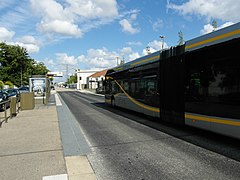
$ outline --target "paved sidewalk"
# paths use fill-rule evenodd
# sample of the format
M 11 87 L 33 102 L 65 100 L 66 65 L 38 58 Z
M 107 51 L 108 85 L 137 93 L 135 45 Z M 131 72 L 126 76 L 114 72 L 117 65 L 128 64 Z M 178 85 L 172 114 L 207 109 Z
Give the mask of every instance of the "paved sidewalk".
M 34 109 L 22 111 L 15 117 L 8 120 L 8 123 L 3 123 L 2 128 L 0 128 L 0 180 L 76 180 L 74 179 L 89 180 L 96 179 L 93 171 L 89 163 L 86 155 L 78 156 L 68 156 L 64 157 L 64 151 L 65 147 L 63 147 L 62 138 L 60 134 L 59 123 L 57 109 L 54 97 L 48 105 L 36 105 Z
M 43 176 L 55 175 L 60 174 L 66 174 L 65 159 L 64 161 L 63 151 L 60 138 L 59 128 L 56 107 L 52 106 L 38 105 L 32 110 L 21 111 L 16 117 L 9 119 L 8 123 L 4 123 L 2 128 L 0 130 L 0 180 L 27 180 L 42 179 Z

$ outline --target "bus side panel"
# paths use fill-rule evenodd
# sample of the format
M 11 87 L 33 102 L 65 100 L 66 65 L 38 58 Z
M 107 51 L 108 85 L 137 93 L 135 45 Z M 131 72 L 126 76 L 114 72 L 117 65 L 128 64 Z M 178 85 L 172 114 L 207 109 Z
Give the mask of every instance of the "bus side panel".
M 185 83 L 185 100 L 186 120 L 185 124 L 196 127 L 208 130 L 240 139 L 240 60 L 239 62 L 240 56 L 239 50 L 240 42 L 240 38 L 233 40 L 196 50 L 185 55 L 185 70 L 186 74 Z
M 183 62 L 181 58 L 183 58 L 180 56 L 178 57 L 174 56 L 176 57 L 172 57 L 165 59 L 160 60 L 160 112 L 160 116 L 161 120 L 168 122 L 171 122 L 177 124 L 184 124 L 184 97 L 183 68 Z

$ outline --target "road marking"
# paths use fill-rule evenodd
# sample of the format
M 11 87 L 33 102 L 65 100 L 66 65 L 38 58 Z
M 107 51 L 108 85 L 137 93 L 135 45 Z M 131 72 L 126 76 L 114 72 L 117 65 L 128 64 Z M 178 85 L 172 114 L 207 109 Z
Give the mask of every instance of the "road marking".
M 60 174 L 60 175 L 46 176 L 43 177 L 42 180 L 68 180 L 68 178 L 67 174 Z
M 55 94 L 56 107 L 57 106 L 62 106 L 62 104 L 59 98 L 58 94 Z

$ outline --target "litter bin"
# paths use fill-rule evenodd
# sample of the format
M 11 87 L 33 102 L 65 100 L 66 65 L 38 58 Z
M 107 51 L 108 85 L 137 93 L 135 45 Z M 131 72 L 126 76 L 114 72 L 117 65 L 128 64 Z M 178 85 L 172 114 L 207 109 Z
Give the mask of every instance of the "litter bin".
M 34 93 L 32 92 L 28 92 L 24 93 L 21 93 L 20 98 L 20 106 L 21 110 L 30 110 L 34 109 L 35 105 Z

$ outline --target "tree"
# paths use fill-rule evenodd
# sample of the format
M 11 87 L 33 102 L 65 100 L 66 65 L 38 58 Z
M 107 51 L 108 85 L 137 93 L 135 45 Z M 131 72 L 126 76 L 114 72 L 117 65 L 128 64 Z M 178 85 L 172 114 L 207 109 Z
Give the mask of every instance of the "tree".
M 0 80 L 6 82 L 4 81 L 9 81 L 13 83 L 14 85 L 19 86 L 26 85 L 30 82 L 28 82 L 30 76 L 34 74 L 43 75 L 44 75 L 49 71 L 43 63 L 37 63 L 34 59 L 30 58 L 26 49 L 22 47 L 14 45 L 9 45 L 3 42 L 1 43 L 0 44 Z
M 8 87 L 10 88 L 14 88 L 13 82 L 12 84 L 10 81 L 6 81 L 5 84 L 6 85 L 10 86 Z
M 184 40 L 182 31 L 179 31 L 178 34 L 179 40 L 178 41 L 178 45 L 183 45 L 184 44 Z
M 68 84 L 77 83 L 77 75 L 74 75 L 70 76 L 70 78 L 68 78 L 67 83 Z
M 217 28 L 217 21 L 214 19 L 212 22 L 213 31 L 215 31 Z
M 23 80 L 26 80 L 27 77 L 26 70 L 29 66 L 31 61 L 25 48 L 23 48 L 19 46 L 8 45 L 5 43 L 0 43 L 0 64 L 1 62 L 0 71 L 0 76 L 2 81 L 10 81 L 14 84 L 18 85 L 22 84 Z
M 30 74 L 35 75 L 46 75 L 49 71 L 46 67 L 43 62 L 38 62 L 34 61 L 32 66 L 31 69 L 32 73 L 31 71 Z
M 2 82 L 0 79 L 0 90 L 2 90 L 4 86 L 3 80 Z

